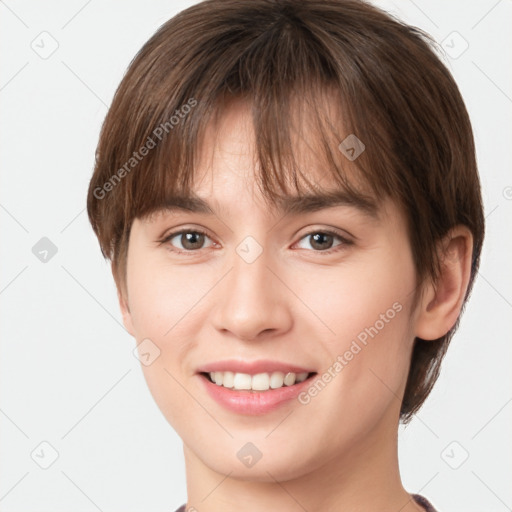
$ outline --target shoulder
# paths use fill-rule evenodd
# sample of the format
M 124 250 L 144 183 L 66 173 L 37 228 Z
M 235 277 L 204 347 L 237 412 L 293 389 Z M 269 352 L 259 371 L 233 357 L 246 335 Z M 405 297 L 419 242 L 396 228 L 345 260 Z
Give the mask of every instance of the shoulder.
M 424 497 L 420 495 L 416 494 L 412 494 L 413 499 L 421 506 L 425 509 L 425 512 L 438 512 L 428 500 Z M 178 512 L 182 512 L 181 509 L 180 511 L 176 511 Z
M 413 494 L 412 496 L 417 503 L 425 509 L 425 512 L 438 512 L 426 498 L 422 496 L 417 494 Z M 175 511 L 176 512 L 186 512 L 186 504 L 184 504 Z

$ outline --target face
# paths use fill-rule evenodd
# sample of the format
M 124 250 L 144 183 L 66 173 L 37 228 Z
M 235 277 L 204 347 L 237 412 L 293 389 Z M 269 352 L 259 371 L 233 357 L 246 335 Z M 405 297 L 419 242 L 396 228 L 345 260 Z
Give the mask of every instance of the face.
M 209 204 L 214 214 L 181 210 L 162 211 L 150 219 L 136 219 L 132 226 L 127 259 L 127 298 L 121 304 L 126 328 L 152 354 L 142 367 L 148 386 L 163 414 L 182 439 L 187 450 L 211 470 L 243 479 L 270 481 L 269 473 L 279 480 L 297 477 L 328 463 L 364 450 L 369 444 L 396 437 L 400 400 L 405 386 L 414 335 L 414 314 L 411 308 L 415 287 L 415 272 L 403 215 L 391 201 L 383 201 L 375 215 L 353 205 L 341 204 L 298 214 L 287 214 L 267 207 L 261 198 L 254 179 L 252 135 L 249 109 L 239 102 L 225 111 L 216 128 L 208 130 L 193 192 Z M 227 386 L 260 386 L 269 390 L 236 390 L 209 381 L 205 374 L 214 368 Z M 251 467 L 250 457 L 258 457 L 262 458 Z

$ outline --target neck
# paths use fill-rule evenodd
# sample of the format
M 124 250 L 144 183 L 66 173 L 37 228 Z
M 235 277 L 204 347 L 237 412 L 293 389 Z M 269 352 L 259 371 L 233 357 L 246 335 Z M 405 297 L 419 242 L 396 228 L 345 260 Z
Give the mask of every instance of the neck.
M 272 466 L 258 467 L 259 463 L 252 468 L 254 479 L 238 478 L 234 470 L 221 474 L 211 469 L 188 447 L 184 445 L 188 497 L 187 509 L 208 512 L 257 512 L 267 509 L 277 509 L 283 512 L 322 512 L 346 510 L 393 512 L 415 512 L 424 511 L 403 488 L 399 473 L 397 437 L 398 423 L 394 421 L 384 422 L 377 428 L 351 443 L 351 447 L 341 453 L 333 451 L 330 459 L 309 463 L 300 459 L 300 447 L 297 448 L 297 457 L 293 464 L 301 469 L 294 478 L 283 480 L 279 478 L 279 470 L 272 472 Z

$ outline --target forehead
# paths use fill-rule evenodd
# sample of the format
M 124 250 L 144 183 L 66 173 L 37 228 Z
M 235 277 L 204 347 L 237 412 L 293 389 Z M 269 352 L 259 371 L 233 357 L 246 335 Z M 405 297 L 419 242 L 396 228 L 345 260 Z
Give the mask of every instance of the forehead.
M 286 192 L 272 195 L 272 200 L 267 202 L 268 207 L 290 214 L 307 212 L 338 205 L 353 205 L 373 215 L 377 213 L 377 202 L 362 184 L 355 166 L 350 161 L 342 162 L 343 157 L 338 148 L 339 141 L 336 132 L 321 142 L 315 131 L 314 123 L 307 121 L 312 117 L 304 114 L 297 103 L 290 124 L 290 143 L 288 147 L 273 151 L 270 147 L 268 152 L 278 164 L 279 169 L 266 167 L 262 169 L 257 150 L 262 141 L 255 132 L 250 102 L 237 97 L 217 111 L 205 128 L 197 148 L 198 164 L 193 173 L 194 187 L 182 197 L 174 198 L 173 204 L 203 213 L 211 213 L 211 206 L 199 196 L 207 197 L 214 196 L 231 184 L 235 175 L 242 187 L 254 185 L 254 177 L 277 173 L 285 183 Z M 336 183 L 324 143 L 329 144 L 338 159 L 344 179 Z M 222 207 L 222 201 L 213 200 L 218 206 Z M 288 185 L 295 183 L 295 190 Z
M 226 158 L 233 160 L 260 156 L 262 149 L 266 156 L 280 162 L 282 158 L 291 153 L 294 158 L 303 168 L 308 166 L 310 174 L 314 174 L 315 180 L 322 180 L 322 173 L 314 171 L 329 163 L 327 153 L 333 152 L 348 173 L 353 166 L 349 160 L 341 162 L 339 145 L 347 129 L 339 101 L 324 92 L 312 102 L 306 97 L 289 96 L 286 107 L 282 111 L 274 105 L 265 109 L 265 112 L 255 111 L 257 107 L 251 99 L 240 97 L 218 100 L 213 109 L 212 115 L 204 125 L 200 131 L 195 148 L 200 168 L 206 167 L 216 160 Z
M 254 118 L 253 105 L 250 100 L 238 97 L 218 102 L 212 114 L 202 127 L 195 141 L 195 163 L 186 170 L 187 185 L 174 181 L 169 190 L 165 187 L 159 191 L 159 197 L 143 217 L 151 217 L 158 212 L 191 212 L 206 215 L 228 214 L 234 201 L 238 202 L 253 199 L 247 192 L 253 192 L 258 184 L 266 209 L 279 214 L 298 215 L 338 206 L 348 206 L 372 218 L 378 218 L 380 200 L 361 176 L 357 166 L 343 155 L 338 148 L 344 129 L 342 121 L 333 126 L 330 118 L 340 110 L 328 104 L 329 98 L 315 100 L 316 111 L 311 103 L 295 101 L 286 122 L 287 138 L 279 141 L 279 145 L 273 145 L 283 132 L 278 130 L 279 123 L 270 127 L 271 137 L 266 139 L 265 126 L 258 125 Z

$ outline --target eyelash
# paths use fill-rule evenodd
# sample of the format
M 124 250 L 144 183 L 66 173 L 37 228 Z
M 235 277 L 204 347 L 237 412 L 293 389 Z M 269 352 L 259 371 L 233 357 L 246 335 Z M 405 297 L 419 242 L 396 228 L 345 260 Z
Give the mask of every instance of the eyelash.
M 301 237 L 301 240 L 315 234 L 322 234 L 336 237 L 343 243 L 341 243 L 333 248 L 323 251 L 319 250 L 314 250 L 312 251 L 324 255 L 329 255 L 342 250 L 354 243 L 335 231 L 327 229 L 325 230 L 314 230 L 307 233 Z M 171 233 L 158 242 L 161 244 L 165 244 L 178 235 L 186 233 L 191 233 L 203 235 L 210 238 L 206 232 L 200 229 L 183 229 Z M 194 250 L 181 250 L 169 245 L 167 249 L 174 253 L 181 254 L 193 255 L 193 253 L 197 253 L 200 249 Z

